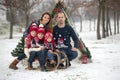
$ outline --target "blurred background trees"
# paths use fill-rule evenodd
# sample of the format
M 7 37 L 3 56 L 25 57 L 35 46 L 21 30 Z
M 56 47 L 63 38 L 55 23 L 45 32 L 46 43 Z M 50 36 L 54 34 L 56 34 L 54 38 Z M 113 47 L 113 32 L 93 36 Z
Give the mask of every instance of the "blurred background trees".
M 96 37 L 98 40 L 102 38 L 105 38 L 111 35 L 114 35 L 119 34 L 120 29 L 119 28 L 119 21 L 120 9 L 119 11 L 120 4 L 120 0 L 62 0 L 64 3 L 66 7 L 66 12 L 71 22 L 74 26 L 76 26 L 75 22 L 78 22 L 79 24 L 79 32 L 82 32 L 84 28 L 84 21 L 87 20 L 89 24 L 89 30 L 92 31 L 92 30 L 96 31 Z M 24 26 L 25 29 L 31 21 L 35 19 L 39 19 L 41 16 L 45 11 L 52 12 L 53 9 L 55 5 L 58 0 L 1 0 L 0 3 L 0 8 L 1 10 L 6 12 L 7 20 L 10 24 L 10 37 L 8 38 L 12 38 L 13 36 L 13 26 L 16 25 L 20 26 L 20 29 L 23 28 L 22 26 Z M 94 22 L 94 26 L 90 25 L 93 23 L 91 22 Z M 111 25 L 111 22 L 114 22 L 114 25 Z

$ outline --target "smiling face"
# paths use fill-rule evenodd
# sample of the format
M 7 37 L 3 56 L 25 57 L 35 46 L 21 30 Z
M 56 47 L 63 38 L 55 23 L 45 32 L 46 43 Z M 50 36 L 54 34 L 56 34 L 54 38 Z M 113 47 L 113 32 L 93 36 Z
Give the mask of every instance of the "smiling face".
M 36 31 L 34 30 L 30 32 L 31 36 L 34 37 L 36 36 Z
M 38 33 L 37 35 L 39 39 L 43 39 L 44 35 L 43 33 Z
M 49 14 L 48 16 L 47 14 L 43 16 L 43 21 L 46 25 L 48 23 L 50 19 Z
M 51 42 L 52 40 L 51 36 L 50 38 L 49 36 L 47 39 L 47 42 Z
M 46 12 L 47 13 L 45 13 L 42 15 L 40 23 L 44 25 L 48 24 L 51 18 L 50 14 Z

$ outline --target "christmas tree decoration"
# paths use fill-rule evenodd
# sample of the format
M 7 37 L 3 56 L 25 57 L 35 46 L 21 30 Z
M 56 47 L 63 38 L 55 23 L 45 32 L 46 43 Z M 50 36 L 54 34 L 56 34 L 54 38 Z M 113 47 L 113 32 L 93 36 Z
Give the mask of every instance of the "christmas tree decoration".
M 16 47 L 11 53 L 13 57 L 17 57 L 18 56 L 22 53 L 24 53 L 24 38 L 22 37 L 18 43 Z
M 55 7 L 52 12 L 52 17 L 56 22 L 56 14 L 60 12 L 61 12 L 61 8 L 65 10 L 66 12 L 66 8 L 65 5 L 62 0 L 58 0 L 58 1 L 55 6 Z M 66 25 L 68 23 L 67 18 L 65 22 L 66 22 Z
M 82 59 L 82 64 L 87 64 L 87 58 L 86 54 L 83 54 Z
M 56 3 L 55 7 L 52 12 L 52 18 L 59 12 L 61 12 L 60 8 L 61 9 L 62 7 L 65 11 L 66 9 L 66 7 L 65 7 L 63 2 L 59 1 L 57 2 L 59 3 Z

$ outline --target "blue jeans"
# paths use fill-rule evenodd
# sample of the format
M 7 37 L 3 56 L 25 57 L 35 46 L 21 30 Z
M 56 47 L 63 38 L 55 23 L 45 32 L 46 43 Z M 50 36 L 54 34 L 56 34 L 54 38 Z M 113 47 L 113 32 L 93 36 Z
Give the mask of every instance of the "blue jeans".
M 48 59 L 49 61 L 50 59 L 50 61 L 55 59 L 54 54 L 53 54 L 48 51 L 47 53 Z
M 41 67 L 45 66 L 46 58 L 46 54 L 44 50 L 40 50 L 42 51 L 39 51 L 35 52 L 37 51 L 32 51 L 30 52 L 30 56 L 28 60 L 29 64 L 33 65 L 32 64 L 32 63 L 36 57 L 37 58 L 38 58 L 39 63 Z
M 17 59 L 18 60 L 20 61 L 21 60 L 27 57 L 26 56 L 23 52 L 22 54 L 19 55 Z
M 60 48 L 62 49 L 58 49 L 63 52 L 67 55 L 69 61 L 71 61 L 77 57 L 78 56 L 78 52 L 76 51 L 72 51 L 71 49 L 67 48 Z

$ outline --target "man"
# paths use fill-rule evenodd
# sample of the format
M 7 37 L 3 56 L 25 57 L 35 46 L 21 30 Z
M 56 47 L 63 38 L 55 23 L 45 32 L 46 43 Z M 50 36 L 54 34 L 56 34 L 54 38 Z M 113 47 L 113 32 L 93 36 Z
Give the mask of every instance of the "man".
M 57 24 L 58 25 L 54 26 L 53 30 L 53 34 L 55 42 L 58 46 L 58 49 L 66 54 L 69 60 L 70 61 L 71 61 L 77 57 L 78 55 L 77 49 L 78 47 L 78 40 L 77 36 L 71 26 L 65 24 L 66 17 L 65 16 L 63 12 L 59 12 L 57 15 L 56 22 L 57 20 Z M 74 46 L 72 47 L 70 38 L 72 38 L 74 43 Z M 71 66 L 70 62 L 69 65 L 70 66 Z

